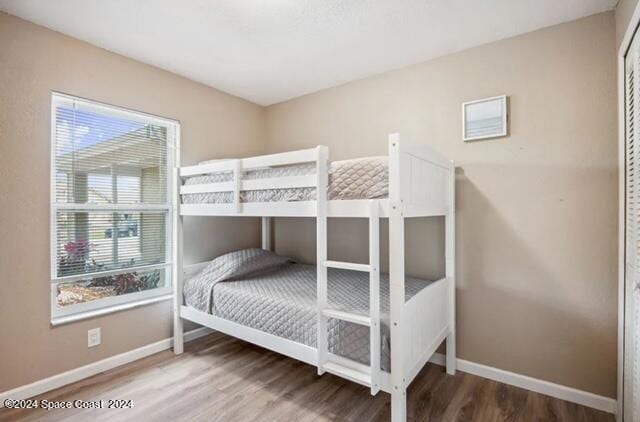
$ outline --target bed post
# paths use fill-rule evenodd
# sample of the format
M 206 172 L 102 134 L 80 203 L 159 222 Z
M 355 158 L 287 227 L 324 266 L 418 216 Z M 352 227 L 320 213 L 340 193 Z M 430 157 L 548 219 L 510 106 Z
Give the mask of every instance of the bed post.
M 174 297 L 173 304 L 173 348 L 175 354 L 181 354 L 184 348 L 183 327 L 183 321 L 180 315 L 180 310 L 182 305 L 183 291 L 183 267 L 182 263 L 183 251 L 183 237 L 182 228 L 183 218 L 180 214 L 180 194 L 179 190 L 181 185 L 180 178 L 179 169 L 176 165 L 173 170 L 173 203 L 172 212 L 173 224 L 172 249 L 173 267 L 172 276 Z
M 322 313 L 327 306 L 327 269 L 326 265 L 327 257 L 327 196 L 328 174 L 328 149 L 324 146 L 318 146 L 317 151 L 316 172 L 317 178 L 316 195 L 317 199 L 316 220 L 316 242 L 317 292 L 317 362 L 318 376 L 324 373 L 323 365 L 327 362 L 327 353 L 328 345 L 327 320 Z
M 240 195 L 242 174 L 241 159 L 234 159 L 233 178 L 233 188 L 234 186 L 233 195 L 233 201 L 236 213 L 240 213 L 242 210 L 242 204 L 240 199 Z
M 390 134 L 389 139 L 389 192 L 390 204 L 389 227 L 390 297 L 391 371 L 391 422 L 406 422 L 406 389 L 404 359 L 405 354 L 404 333 L 405 282 L 404 227 L 404 219 L 400 180 L 401 165 L 400 140 L 399 134 Z
M 451 162 L 449 173 L 447 214 L 445 218 L 445 256 L 446 262 L 445 275 L 448 279 L 450 289 L 449 298 L 450 302 L 449 311 L 450 312 L 449 319 L 450 328 L 448 336 L 446 338 L 446 372 L 451 375 L 455 375 L 456 370 L 456 289 L 455 266 L 455 165 Z
M 261 217 L 261 248 L 264 250 L 271 250 L 271 246 L 272 244 L 271 239 L 271 235 L 272 217 Z

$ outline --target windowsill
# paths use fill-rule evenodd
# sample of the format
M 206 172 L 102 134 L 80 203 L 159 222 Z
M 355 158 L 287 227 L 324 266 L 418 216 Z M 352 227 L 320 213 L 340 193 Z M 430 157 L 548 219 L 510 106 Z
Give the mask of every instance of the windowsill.
M 58 317 L 53 317 L 51 320 L 51 326 L 54 327 L 63 325 L 113 313 L 148 305 L 173 299 L 173 294 L 151 298 L 138 300 L 122 304 L 115 305 L 104 308 L 88 311 L 66 316 Z

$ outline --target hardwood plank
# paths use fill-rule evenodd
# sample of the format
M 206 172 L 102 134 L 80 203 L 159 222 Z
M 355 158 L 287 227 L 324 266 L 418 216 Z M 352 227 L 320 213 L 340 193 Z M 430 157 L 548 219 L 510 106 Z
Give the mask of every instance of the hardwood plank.
M 486 384 L 484 379 L 468 375 L 467 377 L 470 381 L 467 386 L 465 395 L 461 395 L 461 399 L 458 403 L 458 406 L 452 406 L 452 420 L 461 421 L 465 421 L 478 420 L 482 404 L 483 390 Z
M 427 364 L 416 378 L 424 382 L 413 382 L 408 390 L 408 414 L 407 416 L 409 420 L 420 420 L 420 415 L 429 415 L 434 402 L 433 397 L 435 388 L 441 383 L 447 375 L 438 366 Z
M 316 368 L 219 333 L 212 334 L 188 344 L 184 354 L 176 356 L 169 350 L 47 393 L 37 398 L 57 401 L 125 399 L 134 401 L 134 409 L 68 409 L 47 411 L 43 409 L 24 410 L 0 409 L 0 421 L 148 421 L 314 421 L 388 421 L 390 417 L 390 397 L 384 392 L 371 397 L 369 389 L 329 374 L 317 377 Z M 501 421 L 535 422 L 550 421 L 614 422 L 613 415 L 460 372 L 453 376 L 447 375 L 441 367 L 428 364 L 419 374 L 408 390 L 408 421 Z

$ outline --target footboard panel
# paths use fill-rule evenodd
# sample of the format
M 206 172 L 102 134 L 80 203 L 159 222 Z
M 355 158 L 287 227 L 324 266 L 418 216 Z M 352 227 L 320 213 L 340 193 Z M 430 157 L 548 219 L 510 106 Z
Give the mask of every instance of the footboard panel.
M 406 385 L 410 383 L 428 361 L 450 331 L 449 310 L 449 291 L 451 282 L 451 278 L 444 278 L 431 284 L 409 300 L 405 305 L 404 314 L 405 325 L 404 338 Z

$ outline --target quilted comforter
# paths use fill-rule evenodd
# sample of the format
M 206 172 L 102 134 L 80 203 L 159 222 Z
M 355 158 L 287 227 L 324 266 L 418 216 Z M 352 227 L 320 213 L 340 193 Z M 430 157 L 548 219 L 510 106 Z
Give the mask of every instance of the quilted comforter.
M 375 199 L 388 197 L 388 157 L 380 156 L 331 162 L 329 166 L 329 177 L 328 196 L 329 200 L 352 199 Z M 241 192 L 240 201 L 245 202 L 303 201 L 316 199 L 315 188 L 288 188 L 286 189 L 273 189 L 246 191 Z M 315 174 L 315 163 L 299 164 L 244 171 L 242 178 L 246 180 L 265 178 L 307 175 Z M 189 204 L 200 203 L 229 203 L 234 202 L 232 192 L 186 194 L 182 195 L 183 203 Z M 226 171 L 191 177 L 185 181 L 185 185 L 191 185 L 233 181 L 233 172 Z
M 258 249 L 246 249 L 220 256 L 214 260 L 201 272 L 184 283 L 184 304 L 205 312 L 278 336 L 316 348 L 316 266 L 294 263 L 291 259 Z M 330 308 L 368 315 L 369 291 L 368 273 L 364 273 L 330 268 L 328 279 L 328 298 Z M 369 328 L 340 320 L 330 319 L 328 323 L 329 351 L 365 364 L 369 364 Z M 388 276 L 382 273 L 380 282 L 381 316 L 381 369 L 389 372 L 390 362 L 389 293 Z M 405 295 L 407 300 L 428 285 L 428 281 L 407 277 Z

